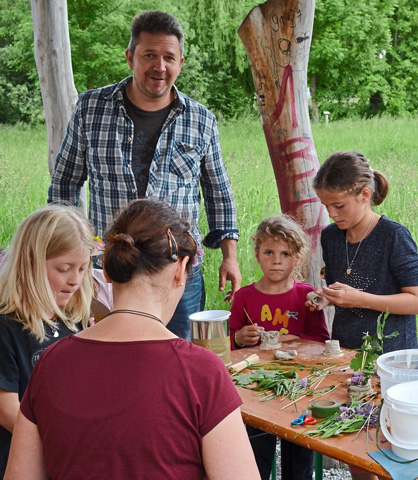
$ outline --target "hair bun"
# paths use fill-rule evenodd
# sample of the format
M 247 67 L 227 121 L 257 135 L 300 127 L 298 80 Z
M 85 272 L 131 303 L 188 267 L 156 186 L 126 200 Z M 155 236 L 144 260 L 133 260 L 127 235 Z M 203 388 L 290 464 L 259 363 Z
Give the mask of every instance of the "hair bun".
M 120 234 L 112 234 L 107 237 L 106 248 L 104 259 L 104 266 L 111 279 L 119 283 L 127 283 L 131 278 L 133 273 L 136 269 L 139 261 L 140 253 L 138 249 L 135 245 L 134 239 L 129 234 L 118 233 Z
M 109 238 L 110 242 L 115 244 L 118 243 L 126 243 L 131 246 L 135 246 L 135 244 L 134 240 L 131 236 L 126 234 L 120 233 L 121 234 L 116 234 L 112 235 L 110 239 Z

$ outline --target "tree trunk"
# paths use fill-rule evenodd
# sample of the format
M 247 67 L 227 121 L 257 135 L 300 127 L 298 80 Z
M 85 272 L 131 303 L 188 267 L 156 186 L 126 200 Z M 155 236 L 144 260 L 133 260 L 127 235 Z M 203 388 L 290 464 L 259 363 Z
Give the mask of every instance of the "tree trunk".
M 320 285 L 320 271 L 322 264 L 322 257 L 319 238 L 321 231 L 329 222 L 327 212 L 316 196 L 312 186 L 312 180 L 319 168 L 319 164 L 313 142 L 309 117 L 307 87 L 307 70 L 313 23 L 315 4 L 313 0 L 270 0 L 255 7 L 247 16 L 238 29 L 238 33 L 246 49 L 249 58 L 265 135 L 278 188 L 282 212 L 291 215 L 299 221 L 311 238 L 311 263 L 308 268 L 305 277 L 308 282 L 316 286 Z
M 46 122 L 48 143 L 48 166 L 51 176 L 53 171 L 57 154 L 64 136 L 66 128 L 78 95 L 73 80 L 66 0 L 31 0 L 31 4 L 34 32 L 34 44 L 35 58 L 40 84 Z M 80 208 L 85 212 L 85 190 L 83 189 L 80 198 Z

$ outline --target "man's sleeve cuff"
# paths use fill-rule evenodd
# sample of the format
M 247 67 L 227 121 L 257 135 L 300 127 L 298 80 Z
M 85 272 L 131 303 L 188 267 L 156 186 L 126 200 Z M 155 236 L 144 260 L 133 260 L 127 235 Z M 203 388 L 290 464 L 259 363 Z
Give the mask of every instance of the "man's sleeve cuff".
M 212 249 L 216 249 L 220 247 L 220 242 L 225 239 L 232 239 L 238 241 L 239 239 L 239 231 L 236 229 L 232 229 L 230 230 L 216 230 L 209 232 L 207 236 L 203 240 L 203 245 L 208 248 Z

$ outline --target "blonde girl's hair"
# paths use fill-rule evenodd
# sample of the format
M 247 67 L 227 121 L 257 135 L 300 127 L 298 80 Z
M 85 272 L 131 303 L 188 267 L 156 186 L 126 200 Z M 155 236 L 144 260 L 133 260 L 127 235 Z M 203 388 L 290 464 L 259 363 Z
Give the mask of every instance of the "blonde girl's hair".
M 90 267 L 86 272 L 79 290 L 75 292 L 63 310 L 58 306 L 48 280 L 47 274 L 46 261 L 84 247 L 91 254 L 94 248 L 93 230 L 89 222 L 77 208 L 60 204 L 51 204 L 37 210 L 22 221 L 13 238 L 0 269 L 0 314 L 13 314 L 14 320 L 22 323 L 41 343 L 46 338 L 44 321 L 52 325 L 51 314 L 61 319 L 70 330 L 77 332 L 77 322 L 86 327 L 90 316 L 90 308 L 93 291 Z
M 277 242 L 282 241 L 287 244 L 292 255 L 298 258 L 298 264 L 293 271 L 291 276 L 294 278 L 303 279 L 303 268 L 308 259 L 309 253 L 309 239 L 300 224 L 287 214 L 282 216 L 266 218 L 258 225 L 256 233 L 252 237 L 254 245 L 255 255 L 258 255 L 261 244 L 266 240 L 270 238 Z
M 315 190 L 329 190 L 344 191 L 353 195 L 359 195 L 365 186 L 370 189 L 372 195 L 371 202 L 372 206 L 379 205 L 383 202 L 389 191 L 389 185 L 387 179 L 382 173 L 372 169 L 367 158 L 362 153 L 355 151 L 337 151 L 329 156 L 322 165 L 318 171 L 313 181 L 313 186 Z

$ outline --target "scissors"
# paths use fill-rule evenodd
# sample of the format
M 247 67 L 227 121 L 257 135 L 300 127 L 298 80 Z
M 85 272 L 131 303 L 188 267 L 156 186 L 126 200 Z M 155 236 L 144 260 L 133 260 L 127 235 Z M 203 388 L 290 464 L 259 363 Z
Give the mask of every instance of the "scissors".
M 312 417 L 307 415 L 308 414 L 304 412 L 302 415 L 295 419 L 291 421 L 291 425 L 295 426 L 304 425 L 314 425 L 317 423 L 316 419 Z

